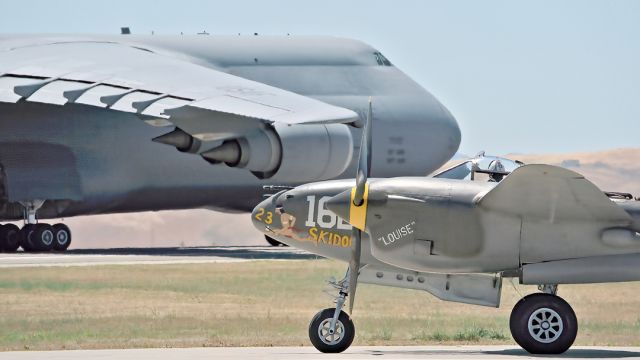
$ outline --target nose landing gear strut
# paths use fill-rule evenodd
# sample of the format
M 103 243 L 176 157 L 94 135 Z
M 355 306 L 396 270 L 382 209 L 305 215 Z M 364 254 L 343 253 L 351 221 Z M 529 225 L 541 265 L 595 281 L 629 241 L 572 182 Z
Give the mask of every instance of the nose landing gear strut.
M 309 338 L 315 348 L 324 353 L 339 353 L 347 349 L 351 344 L 355 336 L 355 327 L 349 315 L 342 311 L 344 305 L 348 294 L 349 280 L 349 270 L 341 281 L 330 280 L 328 283 L 339 292 L 335 298 L 336 308 L 327 308 L 317 313 L 313 318 L 309 326 Z

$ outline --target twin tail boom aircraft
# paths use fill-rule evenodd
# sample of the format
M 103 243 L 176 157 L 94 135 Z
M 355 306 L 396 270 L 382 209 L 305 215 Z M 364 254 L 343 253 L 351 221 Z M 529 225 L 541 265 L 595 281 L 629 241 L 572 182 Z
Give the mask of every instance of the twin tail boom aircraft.
M 371 110 L 370 106 L 360 151 L 356 179 L 315 182 L 278 192 L 258 205 L 252 215 L 254 225 L 263 232 L 286 244 L 324 256 L 349 263 L 345 278 L 331 282 L 337 291 L 336 306 L 319 311 L 309 325 L 309 336 L 313 345 L 321 352 L 341 352 L 349 347 L 356 333 L 351 315 L 358 282 L 424 290 L 443 300 L 498 308 L 504 278 L 517 278 L 521 284 L 538 285 L 540 292 L 524 296 L 513 308 L 509 323 L 512 336 L 521 347 L 533 354 L 559 354 L 570 348 L 578 332 L 577 316 L 569 304 L 558 295 L 558 285 L 564 284 L 598 283 L 640 280 L 640 202 L 625 194 L 606 194 L 578 173 L 550 165 L 528 165 L 503 159 L 480 156 L 430 177 L 369 178 L 371 166 Z M 349 314 L 344 310 L 348 298 Z

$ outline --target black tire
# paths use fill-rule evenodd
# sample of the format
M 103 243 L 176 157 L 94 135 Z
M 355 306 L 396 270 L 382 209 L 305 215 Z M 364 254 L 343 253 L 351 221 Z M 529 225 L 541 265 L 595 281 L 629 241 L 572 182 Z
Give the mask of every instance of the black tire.
M 276 247 L 281 246 L 286 246 L 284 247 L 289 246 L 272 238 L 267 235 L 265 235 L 265 238 L 268 243 L 272 246 Z
M 576 316 L 570 305 L 563 299 L 555 295 L 539 293 L 526 296 L 515 305 L 510 317 L 510 331 L 515 341 L 525 350 L 533 354 L 562 354 L 570 348 L 576 337 L 578 329 L 578 324 Z
M 21 248 L 26 252 L 31 252 L 36 250 L 33 244 L 30 240 L 32 233 L 35 229 L 36 224 L 25 224 L 20 230 L 18 234 L 19 242 Z
M 321 352 L 326 353 L 340 353 L 347 349 L 353 341 L 355 334 L 355 328 L 353 322 L 345 312 L 341 311 L 336 324 L 336 335 L 340 336 L 338 340 L 332 341 L 326 338 L 331 335 L 324 336 L 321 334 L 328 334 L 327 329 L 334 314 L 336 308 L 327 308 L 317 313 L 313 318 L 309 327 L 309 338 L 314 347 Z
M 2 251 L 9 252 L 14 252 L 18 249 L 19 245 L 19 239 L 18 235 L 20 230 L 19 227 L 13 224 L 6 224 L 0 226 L 0 242 Z
M 0 225 L 0 251 L 5 252 L 8 244 L 7 243 L 4 235 L 5 225 Z
M 57 251 L 65 251 L 70 246 L 71 242 L 71 232 L 68 226 L 59 222 L 58 224 L 53 225 L 54 238 L 53 249 Z
M 44 252 L 52 250 L 54 245 L 54 234 L 52 226 L 48 224 L 40 223 L 36 224 L 33 231 L 28 238 L 30 243 L 35 251 L 42 251 Z

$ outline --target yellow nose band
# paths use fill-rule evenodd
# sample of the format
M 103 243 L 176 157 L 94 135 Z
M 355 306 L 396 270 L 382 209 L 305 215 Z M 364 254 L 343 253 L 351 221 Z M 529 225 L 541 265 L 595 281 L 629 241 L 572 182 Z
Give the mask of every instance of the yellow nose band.
M 354 199 L 356 191 L 356 187 L 353 187 L 351 193 L 351 198 L 349 218 L 349 223 L 353 226 L 363 231 L 365 230 L 366 219 L 368 200 L 369 184 L 368 181 L 365 185 L 362 204 L 359 206 L 354 205 Z

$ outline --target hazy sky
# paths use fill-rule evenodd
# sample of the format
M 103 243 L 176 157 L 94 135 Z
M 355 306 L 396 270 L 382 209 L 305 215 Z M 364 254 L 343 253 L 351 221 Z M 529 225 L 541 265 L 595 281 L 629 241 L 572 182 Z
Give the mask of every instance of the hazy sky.
M 205 30 L 213 34 L 259 33 L 264 34 L 323 34 L 358 38 L 380 49 L 391 61 L 439 98 L 459 120 L 463 134 L 462 152 L 472 154 L 483 148 L 492 153 L 581 151 L 640 146 L 640 1 L 328 1 L 243 1 L 239 0 L 217 1 L 131 1 L 17 1 L 0 0 L 0 32 L 57 32 L 118 33 L 121 26 L 130 26 L 134 33 L 189 34 Z

